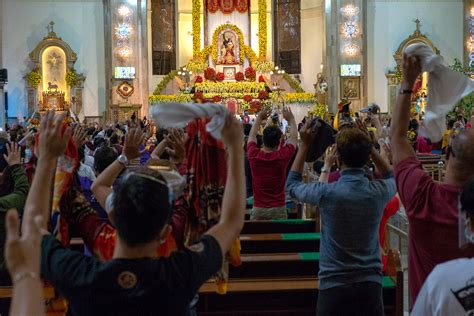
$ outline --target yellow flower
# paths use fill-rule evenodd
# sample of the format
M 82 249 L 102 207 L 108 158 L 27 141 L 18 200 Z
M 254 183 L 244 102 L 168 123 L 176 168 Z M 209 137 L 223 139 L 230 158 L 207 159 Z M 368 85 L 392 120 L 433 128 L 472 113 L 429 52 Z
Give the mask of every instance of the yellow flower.
M 183 103 L 187 103 L 191 102 L 192 98 L 192 94 L 181 94 L 177 95 L 153 95 L 149 97 L 149 102 L 150 104 L 159 103 L 176 102 Z
M 258 3 L 258 21 L 259 29 L 258 33 L 259 39 L 259 57 L 266 57 L 267 43 L 267 19 L 266 4 L 266 0 L 259 0 Z
M 192 0 L 192 22 L 193 44 L 193 56 L 198 56 L 200 52 L 200 47 L 201 41 L 200 34 L 201 36 L 200 23 L 200 16 L 201 0 Z
M 254 94 L 258 95 L 258 92 L 265 89 L 265 83 L 255 82 L 218 82 L 207 81 L 200 83 L 195 83 L 196 91 L 204 92 L 202 93 L 207 94 L 218 94 L 224 97 L 222 94 L 225 94 L 230 97 L 230 96 L 240 94 Z

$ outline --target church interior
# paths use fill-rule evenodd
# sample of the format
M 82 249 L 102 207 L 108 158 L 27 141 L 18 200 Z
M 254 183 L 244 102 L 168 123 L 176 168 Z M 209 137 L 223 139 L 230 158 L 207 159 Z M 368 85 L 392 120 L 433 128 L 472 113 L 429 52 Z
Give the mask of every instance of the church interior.
M 331 132 L 330 143 L 338 143 L 342 119 L 350 116 L 352 128 L 361 118 L 374 140 L 372 146 L 381 153 L 391 145 L 389 131 L 399 119 L 396 112 L 406 94 L 406 50 L 420 44 L 448 68 L 474 80 L 474 0 L 40 0 L 0 0 L 0 134 L 20 126 L 37 134 L 41 119 L 46 121 L 51 110 L 65 115 L 75 128 L 83 128 L 87 135 L 80 151 L 70 155 L 81 166 L 101 148 L 103 139 L 107 148 L 120 148 L 112 161 L 133 164 L 124 155 L 129 131 L 140 126 L 149 133 L 139 148 L 150 152 L 151 160 L 160 143 L 158 137 L 161 126 L 152 119 L 166 106 L 200 103 L 222 106 L 244 124 L 246 170 L 255 180 L 246 183 L 246 216 L 240 236 L 223 259 L 224 263 L 216 279 L 208 280 L 200 286 L 189 315 L 222 316 L 275 315 L 336 315 L 322 312 L 316 297 L 324 290 L 320 263 L 328 258 L 322 249 L 330 242 L 324 236 L 324 222 L 318 205 L 297 200 L 298 192 L 284 191 L 285 215 L 284 219 L 252 220 L 252 212 L 258 207 L 255 185 L 256 172 L 250 157 L 250 142 L 263 140 L 262 155 L 267 153 L 264 127 L 253 127 L 268 108 L 275 112 L 274 116 L 264 118 L 268 122 L 293 116 L 298 126 L 292 161 L 277 167 L 287 171 L 283 179 L 289 182 L 297 164 L 307 119 L 322 118 Z M 384 239 L 379 248 L 384 271 L 380 271 L 383 311 L 369 315 L 405 316 L 411 314 L 415 303 L 409 275 L 412 221 L 403 202 L 407 193 L 399 191 L 396 210 L 381 231 Z M 450 149 L 455 135 L 474 121 L 473 93 L 463 94 L 465 103 L 447 116 L 457 119 L 438 142 L 407 132 L 422 168 L 436 183 L 447 179 Z M 188 184 L 191 176 L 213 179 L 215 174 L 205 169 L 199 174 L 199 168 L 221 168 L 228 145 L 217 145 L 199 133 L 195 147 L 186 147 L 186 160 L 175 163 L 172 156 L 181 148 L 170 145 L 182 135 L 174 131 L 161 135 L 164 143 L 168 140 L 165 156 L 174 163 L 173 172 L 185 165 Z M 440 96 L 430 90 L 433 75 L 423 70 L 410 92 L 410 123 L 422 126 L 429 104 Z M 326 170 L 329 144 L 319 153 L 325 157 L 316 161 L 301 160 L 303 183 L 320 182 L 324 174 L 340 173 L 344 176 L 340 154 Z M 85 237 L 59 229 L 66 221 L 60 214 L 55 232 L 57 238 L 76 251 L 113 255 L 106 240 L 90 249 Z M 56 287 L 42 282 L 46 315 L 81 315 Z M 73 183 L 73 173 L 60 157 L 55 172 L 52 207 L 53 214 Z M 33 277 L 30 273 L 14 277 L 13 285 L 3 285 L 0 273 L 0 316 L 13 297 L 15 281 Z M 36 154 L 27 141 L 21 157 L 28 176 L 37 169 L 28 167 L 27 156 Z M 223 188 L 219 191 L 210 185 L 201 190 L 222 203 Z M 118 283 L 125 289 L 134 287 L 137 281 L 133 273 Z M 218 222 L 211 213 L 196 218 L 209 227 Z M 292 131 L 284 125 L 281 146 L 291 144 Z M 101 177 L 93 161 L 90 190 L 94 191 L 94 182 Z M 394 167 L 397 184 L 400 189 L 396 158 L 389 156 L 388 163 Z M 204 154 L 196 148 L 205 148 L 214 144 L 224 153 L 210 150 Z M 372 155 L 373 164 L 366 168 L 375 174 L 380 169 Z M 429 154 L 420 150 L 421 141 L 429 143 Z M 380 114 L 381 126 L 369 121 Z M 459 315 L 447 313 L 432 314 L 412 313 L 416 315 Z M 266 178 L 258 185 L 266 185 L 275 179 Z M 234 265 L 233 251 L 237 251 L 238 263 Z M 159 163 L 155 170 L 168 169 Z M 114 145 L 112 135 L 121 139 Z M 0 213 L 4 213 L 0 195 Z M 59 194 L 56 184 L 64 188 Z

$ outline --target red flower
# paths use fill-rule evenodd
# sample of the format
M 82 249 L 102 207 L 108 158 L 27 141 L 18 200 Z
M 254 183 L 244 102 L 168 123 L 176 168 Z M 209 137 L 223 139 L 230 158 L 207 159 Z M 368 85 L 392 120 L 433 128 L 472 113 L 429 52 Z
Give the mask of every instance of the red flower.
M 235 75 L 236 82 L 237 81 L 243 81 L 245 78 L 243 73 L 241 72 L 237 72 Z
M 256 73 L 254 69 L 250 66 L 245 69 L 245 77 L 250 80 L 255 80 L 256 76 Z
M 251 102 L 253 100 L 252 96 L 248 95 L 245 95 L 243 98 L 244 101 L 247 102 Z
M 261 102 L 257 100 L 250 102 L 250 108 L 254 109 L 256 111 L 260 110 L 262 106 Z
M 266 82 L 264 77 L 262 76 L 264 75 L 260 75 L 258 79 L 259 82 Z
M 269 98 L 269 94 L 268 93 L 266 90 L 260 90 L 258 96 L 258 97 L 260 100 L 264 100 Z
M 196 76 L 195 81 L 195 83 L 202 83 L 203 82 L 203 78 L 200 76 Z
M 214 96 L 212 100 L 213 100 L 214 103 L 220 103 L 222 99 L 221 96 L 217 95 L 215 96 Z
M 214 69 L 209 67 L 204 72 L 204 76 L 206 80 L 215 81 L 216 79 L 216 73 Z
M 219 81 L 223 81 L 225 78 L 225 76 L 223 72 L 218 72 L 216 76 L 216 80 Z
M 204 97 L 203 92 L 199 91 L 197 91 L 196 93 L 195 91 L 193 98 L 196 103 L 203 103 L 204 101 Z

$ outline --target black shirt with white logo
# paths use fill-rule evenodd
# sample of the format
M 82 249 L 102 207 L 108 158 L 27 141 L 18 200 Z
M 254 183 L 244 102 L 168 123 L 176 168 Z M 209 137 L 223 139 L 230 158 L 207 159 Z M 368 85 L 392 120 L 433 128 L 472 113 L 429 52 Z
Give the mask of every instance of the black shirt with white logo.
M 68 300 L 73 315 L 77 316 L 112 315 L 116 316 L 127 315 L 186 315 L 191 301 L 201 286 L 205 282 L 221 268 L 223 258 L 219 244 L 212 236 L 206 235 L 196 244 L 185 250 L 176 252 L 168 258 L 116 259 L 104 263 L 94 258 L 87 257 L 80 253 L 63 247 L 60 242 L 50 235 L 43 236 L 41 270 L 43 277 L 53 285 L 56 290 Z

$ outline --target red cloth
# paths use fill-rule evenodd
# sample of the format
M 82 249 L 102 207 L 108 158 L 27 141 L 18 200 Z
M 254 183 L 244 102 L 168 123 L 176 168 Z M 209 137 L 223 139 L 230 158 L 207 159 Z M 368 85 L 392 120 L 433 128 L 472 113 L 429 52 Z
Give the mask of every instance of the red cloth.
M 418 136 L 417 141 L 418 145 L 417 152 L 420 153 L 431 153 L 432 151 L 432 145 L 428 143 L 428 142 L 424 137 Z
M 285 184 L 288 165 L 295 153 L 296 149 L 292 144 L 282 146 L 278 151 L 272 152 L 265 152 L 260 149 L 255 142 L 252 141 L 247 144 L 248 158 L 251 167 L 252 179 L 252 184 L 254 195 L 254 206 L 261 208 L 281 207 L 286 205 L 285 192 Z
M 458 249 L 458 199 L 460 188 L 449 184 L 435 182 L 422 168 L 421 163 L 414 157 L 409 157 L 396 165 L 394 170 L 399 194 L 402 204 L 405 206 L 410 228 L 408 269 L 409 277 L 410 303 L 413 305 L 420 290 L 426 278 L 436 265 L 454 259 L 464 257 L 474 257 L 474 246 L 464 249 Z
M 395 196 L 385 207 L 382 216 L 381 222 L 379 228 L 379 242 L 382 249 L 383 249 L 385 243 L 386 225 L 389 219 L 396 214 L 400 207 L 400 202 L 397 196 Z M 387 256 L 384 254 L 382 254 L 382 262 L 383 266 L 382 271 L 385 272 L 387 263 Z

